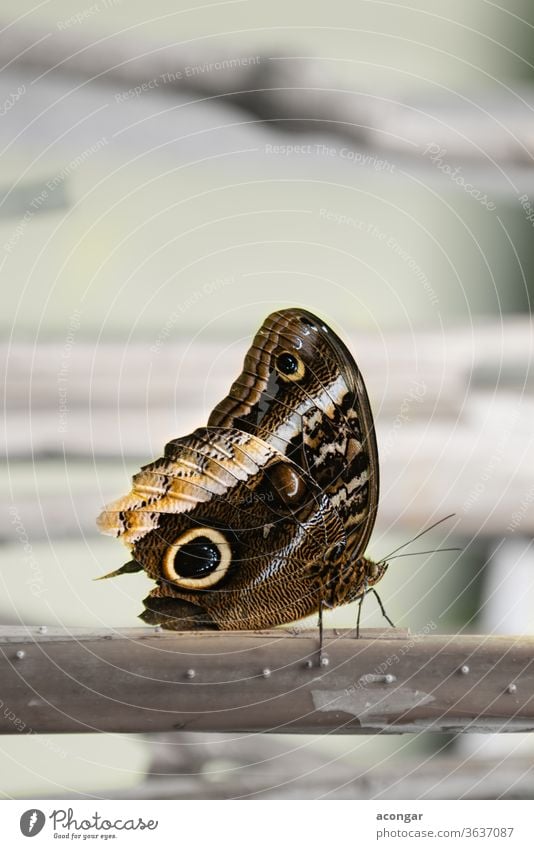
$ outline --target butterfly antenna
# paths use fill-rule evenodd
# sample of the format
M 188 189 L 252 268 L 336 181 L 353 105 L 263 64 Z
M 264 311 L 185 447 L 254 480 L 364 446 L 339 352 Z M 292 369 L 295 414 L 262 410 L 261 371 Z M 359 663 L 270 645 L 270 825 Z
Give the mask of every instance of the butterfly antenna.
M 435 522 L 420 532 L 412 538 L 395 549 L 388 555 L 380 560 L 379 563 L 386 563 L 398 552 L 438 526 L 456 515 L 454 512 L 448 515 Z
M 384 559 L 389 562 L 394 559 L 405 557 L 418 556 L 427 555 L 440 552 L 449 552 L 460 551 L 464 550 L 460 547 L 447 547 L 445 548 L 441 548 L 425 551 L 404 553 L 400 554 L 392 555 Z

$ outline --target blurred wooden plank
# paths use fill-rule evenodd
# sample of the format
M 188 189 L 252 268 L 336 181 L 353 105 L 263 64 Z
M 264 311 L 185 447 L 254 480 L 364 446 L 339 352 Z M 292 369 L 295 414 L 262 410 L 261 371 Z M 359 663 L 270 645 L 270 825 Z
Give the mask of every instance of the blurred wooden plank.
M 145 738 L 152 756 L 145 780 L 134 786 L 105 791 L 108 799 L 320 799 L 534 799 L 534 759 L 517 751 L 503 751 L 498 759 L 492 757 L 438 752 L 418 757 L 404 753 L 399 762 L 390 758 L 380 762 L 352 755 L 344 756 L 293 736 L 175 732 L 166 734 L 150 734 Z M 94 798 L 101 796 L 101 791 L 66 794 L 65 798 Z M 480 736 L 462 735 L 462 741 L 480 745 Z
M 322 748 L 289 738 L 258 735 L 195 734 L 177 732 L 147 736 L 152 758 L 145 780 L 138 786 L 114 793 L 114 798 L 344 798 L 350 799 L 513 798 L 534 798 L 534 759 L 517 751 L 502 753 L 498 761 L 493 758 L 437 752 L 434 756 L 427 754 L 419 758 L 404 754 L 400 763 L 390 760 L 378 762 L 330 755 Z M 461 742 L 480 743 L 480 738 L 463 734 Z
M 293 736 L 173 732 L 166 734 L 149 734 L 146 738 L 152 757 L 145 779 L 135 786 L 107 791 L 107 797 L 115 799 L 316 799 L 323 798 L 346 799 L 534 799 L 534 759 L 516 752 L 506 752 L 497 760 L 485 757 L 451 755 L 438 752 L 433 756 L 428 753 L 420 757 L 404 754 L 400 762 L 390 759 L 378 762 L 361 757 L 345 756 Z M 101 794 L 97 791 L 68 794 L 64 798 L 95 798 Z M 464 736 L 462 741 L 480 742 L 480 737 Z
M 534 731 L 534 638 L 522 636 L 424 636 L 392 631 L 365 632 L 358 641 L 352 631 L 331 631 L 326 634 L 325 653 L 329 665 L 318 665 L 316 631 L 282 630 L 251 632 L 159 633 L 147 628 L 78 633 L 7 627 L 0 631 L 3 712 L 0 716 L 0 733 L 124 732 L 129 733 L 183 729 L 190 731 L 332 733 L 419 733 L 422 729 L 447 732 L 505 732 Z
M 423 765 L 406 758 L 401 766 L 390 765 L 380 768 L 370 765 L 365 770 L 343 764 L 316 764 L 313 771 L 295 775 L 293 769 L 286 774 L 280 764 L 259 763 L 257 768 L 230 769 L 226 776 L 210 771 L 209 760 L 203 774 L 148 777 L 143 783 L 123 791 L 107 791 L 107 798 L 122 799 L 378 799 L 461 799 L 465 800 L 488 799 L 534 799 L 534 763 L 528 758 L 508 758 L 501 762 L 487 761 L 475 762 L 445 757 Z M 72 798 L 92 797 L 99 794 L 81 794 Z M 300 761 L 296 753 L 297 766 Z
M 417 531 L 439 512 L 460 514 L 458 534 L 534 533 L 534 486 L 532 476 L 534 465 L 534 393 L 530 392 L 533 337 L 529 319 L 512 319 L 501 325 L 491 323 L 453 329 L 442 337 L 426 331 L 409 338 L 403 333 L 391 333 L 385 341 L 370 333 L 357 333 L 349 342 L 363 370 L 376 415 L 382 482 L 379 522 L 390 526 L 398 522 Z M 8 412 L 5 422 L 4 448 L 15 481 L 13 461 L 34 461 L 55 457 L 62 463 L 78 458 L 89 463 L 93 472 L 105 460 L 121 463 L 133 474 L 139 465 L 161 455 L 165 442 L 204 423 L 212 406 L 224 395 L 239 369 L 248 343 L 244 338 L 239 349 L 220 357 L 228 342 L 214 339 L 191 349 L 185 344 L 138 345 L 97 345 L 75 340 L 66 344 L 22 345 L 1 348 L 6 368 Z M 41 475 L 38 500 L 33 490 L 17 489 L 16 507 L 33 539 L 43 539 L 51 530 L 59 537 L 94 531 L 93 519 L 103 504 L 124 489 L 124 471 L 114 488 L 107 483 L 106 488 L 75 485 L 47 493 L 46 478 Z M 13 534 L 7 509 L 0 516 L 0 538 L 9 539 Z
M 175 398 L 182 409 L 191 403 L 199 408 L 201 392 L 212 386 L 213 395 L 226 389 L 240 367 L 248 345 L 247 337 L 222 356 L 230 339 L 201 340 L 192 350 L 190 340 L 176 341 L 172 321 L 167 328 L 164 321 L 159 336 L 142 343 L 89 343 L 76 337 L 76 326 L 61 343 L 0 345 L 0 362 L 4 362 L 7 398 L 10 409 L 58 410 L 59 381 L 64 380 L 69 407 L 96 410 L 100 407 L 144 409 L 147 404 L 170 408 Z M 474 390 L 523 392 L 534 380 L 531 367 L 534 348 L 534 323 L 527 317 L 508 317 L 505 323 L 481 322 L 475 326 L 452 327 L 442 334 L 421 329 L 416 335 L 390 330 L 385 339 L 363 330 L 342 333 L 359 364 L 377 407 L 393 412 L 411 389 L 412 414 L 429 409 L 454 415 L 461 411 Z M 249 328 L 249 340 L 254 329 Z
M 525 174 L 519 185 L 532 185 L 530 169 L 532 152 L 531 112 L 534 99 L 533 87 L 523 83 L 517 97 L 499 88 L 478 89 L 461 98 L 447 91 L 409 93 L 405 98 L 397 88 L 393 99 L 389 91 L 368 93 L 363 79 L 357 89 L 331 72 L 332 63 L 305 56 L 286 56 L 273 44 L 272 50 L 256 50 L 253 44 L 245 50 L 233 39 L 222 45 L 176 44 L 175 37 L 159 44 L 132 33 L 115 32 L 99 38 L 57 23 L 57 30 L 30 26 L 25 19 L 17 25 L 5 21 L 0 28 L 0 58 L 2 65 L 43 74 L 65 74 L 70 78 L 101 79 L 116 86 L 116 98 L 125 100 L 163 90 L 171 96 L 179 92 L 191 92 L 233 103 L 270 122 L 282 122 L 284 130 L 320 132 L 349 139 L 353 145 L 365 146 L 371 154 L 416 160 L 430 171 L 433 167 L 424 153 L 442 150 L 452 167 L 461 161 L 466 181 L 465 165 L 472 161 L 482 171 L 488 172 L 487 162 L 525 165 Z M 473 184 L 483 184 L 485 174 L 479 172 Z

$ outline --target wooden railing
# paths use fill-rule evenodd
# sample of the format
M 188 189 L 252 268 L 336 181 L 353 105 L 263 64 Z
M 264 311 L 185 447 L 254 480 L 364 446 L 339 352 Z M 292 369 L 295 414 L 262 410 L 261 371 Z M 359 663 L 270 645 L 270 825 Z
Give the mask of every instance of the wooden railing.
M 332 733 L 414 733 L 424 729 L 449 732 L 534 731 L 534 637 L 494 636 L 411 635 L 404 630 L 367 631 L 357 640 L 353 631 L 327 631 L 322 662 L 316 632 L 283 629 L 264 632 L 169 633 L 147 628 L 96 631 L 8 627 L 0 629 L 2 700 L 0 733 L 17 733 L 194 731 Z

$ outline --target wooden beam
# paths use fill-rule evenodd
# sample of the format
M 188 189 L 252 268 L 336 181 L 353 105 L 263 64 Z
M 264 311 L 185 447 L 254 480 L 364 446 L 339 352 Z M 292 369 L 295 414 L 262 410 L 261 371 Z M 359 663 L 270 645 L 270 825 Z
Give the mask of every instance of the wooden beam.
M 316 766 L 312 774 L 286 775 L 279 764 L 260 763 L 255 767 L 229 770 L 229 774 L 210 772 L 209 763 L 204 774 L 148 777 L 146 781 L 127 789 L 108 791 L 106 798 L 119 799 L 300 799 L 445 799 L 533 799 L 534 766 L 529 758 L 510 758 L 498 763 L 489 759 L 472 762 L 443 756 L 425 764 L 408 759 L 399 764 L 380 767 L 331 763 Z M 75 794 L 74 798 L 94 798 L 99 792 Z
M 317 632 L 292 629 L 256 632 L 169 633 L 148 628 L 90 631 L 79 629 L 64 630 L 7 626 L 0 629 L 0 733 L 123 732 L 129 733 L 183 729 L 191 731 L 333 733 L 402 733 L 429 730 L 451 732 L 534 731 L 534 638 L 525 636 L 424 636 L 396 630 L 368 630 L 357 640 L 352 630 L 327 631 L 324 665 L 319 665 Z
M 1 21 L 1 31 L 9 31 L 0 41 L 0 59 L 3 66 L 67 74 L 69 78 L 102 79 L 115 88 L 117 102 L 137 97 L 150 89 L 171 94 L 189 90 L 208 97 L 224 96 L 223 102 L 230 101 L 271 122 L 281 118 L 284 130 L 327 132 L 329 137 L 339 135 L 355 146 L 363 146 L 379 158 L 397 156 L 404 168 L 406 160 L 417 158 L 425 164 L 429 161 L 419 154 L 433 144 L 430 154 L 441 146 L 454 162 L 474 162 L 479 168 L 489 160 L 499 164 L 528 165 L 532 150 L 530 102 L 533 94 L 523 82 L 522 110 L 516 98 L 502 91 L 476 90 L 458 106 L 458 99 L 441 90 L 437 97 L 432 89 L 415 95 L 408 89 L 404 94 L 385 88 L 379 93 L 388 101 L 388 109 L 366 93 L 351 89 L 350 77 L 330 72 L 328 63 L 311 58 L 295 62 L 293 57 L 286 58 L 275 43 L 261 52 L 259 40 L 243 53 L 230 42 L 211 47 L 202 40 L 201 46 L 177 44 L 175 39 L 157 42 L 131 32 L 115 32 L 100 38 L 58 21 L 55 27 L 30 26 L 26 20 L 13 27 L 14 20 L 7 18 Z M 525 167 L 521 176 L 521 190 L 531 192 L 531 168 Z M 485 105 L 482 110 L 470 103 Z

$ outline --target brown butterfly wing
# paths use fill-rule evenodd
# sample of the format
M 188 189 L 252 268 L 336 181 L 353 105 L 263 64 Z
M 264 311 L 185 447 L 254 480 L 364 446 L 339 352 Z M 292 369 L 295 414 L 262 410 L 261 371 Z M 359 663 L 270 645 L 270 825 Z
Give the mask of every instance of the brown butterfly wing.
M 164 457 L 145 467 L 135 476 L 132 493 L 108 506 L 98 521 L 103 532 L 120 536 L 132 549 L 133 557 L 158 584 L 145 601 L 146 610 L 142 618 L 147 622 L 178 630 L 190 628 L 252 629 L 271 626 L 303 617 L 316 610 L 323 589 L 328 553 L 343 547 L 346 537 L 342 522 L 323 490 L 298 466 L 259 437 L 231 428 L 204 428 L 168 444 Z
M 143 468 L 135 478 L 131 494 L 109 506 L 98 521 L 103 532 L 119 536 L 132 548 L 134 567 L 144 568 L 158 585 L 145 601 L 145 621 L 171 628 L 260 628 L 286 622 L 317 610 L 321 598 L 332 605 L 351 600 L 364 590 L 366 562 L 360 558 L 372 531 L 378 502 L 378 460 L 372 414 L 362 377 L 348 349 L 330 329 L 309 312 L 293 309 L 271 314 L 260 328 L 246 357 L 243 371 L 209 419 L 208 427 L 168 444 L 163 458 Z M 122 571 L 132 571 L 130 563 Z
M 346 556 L 354 559 L 364 553 L 375 523 L 379 493 L 379 470 L 377 445 L 370 403 L 362 376 L 349 350 L 334 332 L 318 318 L 305 310 L 287 309 L 270 314 L 259 330 L 245 358 L 243 370 L 232 386 L 229 393 L 215 408 L 209 418 L 208 425 L 238 428 L 256 434 L 301 466 L 327 493 L 342 519 L 348 535 Z M 297 370 L 288 375 L 282 369 L 288 365 L 287 354 L 297 360 Z

